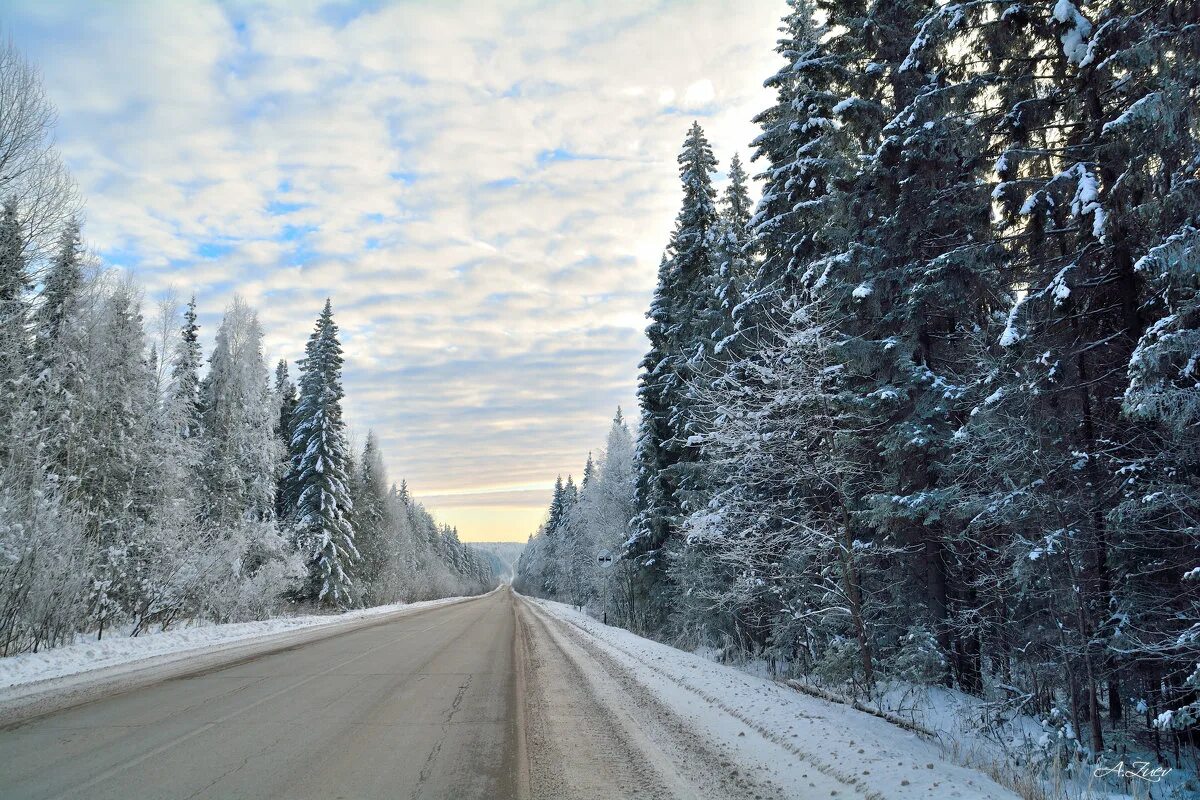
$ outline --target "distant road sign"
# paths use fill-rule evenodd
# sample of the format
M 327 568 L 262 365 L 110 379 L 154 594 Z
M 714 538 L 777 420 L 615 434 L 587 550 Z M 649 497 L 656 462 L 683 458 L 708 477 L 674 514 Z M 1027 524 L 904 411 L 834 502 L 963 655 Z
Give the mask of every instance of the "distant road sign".
M 600 551 L 597 557 L 597 562 L 601 568 L 606 568 L 611 567 L 614 562 L 614 557 L 608 549 Z

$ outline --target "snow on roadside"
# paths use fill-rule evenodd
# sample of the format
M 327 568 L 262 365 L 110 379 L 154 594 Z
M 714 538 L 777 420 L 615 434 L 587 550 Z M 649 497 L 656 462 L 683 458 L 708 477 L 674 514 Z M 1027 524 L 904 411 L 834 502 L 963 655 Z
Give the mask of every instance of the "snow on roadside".
M 552 616 L 579 629 L 630 672 L 660 700 L 729 749 L 743 753 L 747 747 L 757 751 L 755 761 L 770 763 L 789 756 L 851 786 L 858 795 L 870 798 L 955 798 L 959 800 L 1017 800 L 1017 795 L 981 773 L 946 761 L 937 744 L 878 718 L 843 705 L 805 695 L 770 681 L 604 624 L 561 603 L 529 599 Z
M 149 633 L 134 637 L 110 637 L 98 641 L 84 642 L 35 653 L 26 653 L 0 659 L 0 691 L 8 691 L 54 679 L 78 676 L 93 671 L 135 665 L 148 659 L 173 660 L 172 656 L 184 657 L 208 650 L 294 632 L 336 626 L 397 612 L 435 607 L 465 599 L 458 597 L 380 606 L 337 614 L 281 617 L 260 621 L 181 628 L 163 633 Z

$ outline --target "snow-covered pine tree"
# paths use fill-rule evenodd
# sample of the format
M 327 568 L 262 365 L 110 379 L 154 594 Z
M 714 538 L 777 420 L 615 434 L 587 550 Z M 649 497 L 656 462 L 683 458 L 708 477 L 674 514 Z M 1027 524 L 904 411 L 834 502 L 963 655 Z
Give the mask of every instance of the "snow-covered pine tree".
M 609 429 L 599 466 L 594 493 L 593 513 L 590 523 L 594 531 L 591 537 L 598 551 L 604 549 L 616 559 L 629 534 L 629 522 L 636 512 L 634 497 L 634 442 L 622 410 L 618 407 Z M 620 559 L 597 579 L 603 584 L 597 591 L 612 614 L 612 620 L 636 630 L 645 630 L 637 595 L 639 571 L 634 563 L 626 559 Z
M 764 84 L 776 92 L 776 101 L 753 119 L 763 132 L 754 140 L 754 161 L 766 161 L 758 176 L 763 186 L 762 196 L 750 221 L 753 248 L 761 259 L 748 285 L 744 301 L 733 310 L 740 335 L 752 342 L 787 322 L 789 304 L 813 277 L 807 277 L 807 263 L 818 247 L 817 234 L 833 212 L 830 186 L 850 169 L 849 146 L 832 110 L 845 99 L 837 90 L 845 72 L 840 59 L 825 46 L 829 31 L 814 20 L 814 10 L 809 0 L 788 0 L 789 11 L 782 21 L 781 34 L 775 49 L 785 63 Z
M 8 463 L 11 456 L 11 448 L 22 420 L 27 411 L 27 394 L 30 381 L 28 374 L 30 322 L 30 291 L 32 287 L 25 255 L 25 240 L 15 201 L 4 202 L 0 217 L 0 418 L 10 421 L 0 431 L 0 464 Z
M 1147 581 L 1122 589 L 1116 575 L 1135 563 L 1143 575 L 1146 544 L 1159 541 L 1156 523 L 1142 530 L 1127 516 L 1117 534 L 1111 514 L 1116 496 L 1148 497 L 1146 449 L 1154 432 L 1123 415 L 1121 402 L 1129 360 L 1152 320 L 1137 263 L 1150 249 L 1174 235 L 1197 206 L 1178 192 L 1179 166 L 1195 153 L 1195 123 L 1174 111 L 1160 117 L 1156 109 L 1173 83 L 1186 94 L 1196 90 L 1189 59 L 1175 56 L 1196 44 L 1171 7 L 1151 3 L 1079 5 L 1063 0 L 1044 7 L 1022 7 L 1001 15 L 982 52 L 991 64 L 1023 71 L 1024 80 L 998 84 L 997 99 L 1005 115 L 998 129 L 997 202 L 1010 285 L 1020 288 L 997 341 L 1005 350 L 987 403 L 974 420 L 994 442 L 1018 435 L 1026 448 L 996 461 L 979 505 L 1003 511 L 986 517 L 1016 533 L 1009 559 L 1022 567 L 1021 597 L 1039 600 L 1016 613 L 1063 634 L 1038 643 L 1044 655 L 1032 659 L 1061 665 L 1053 679 L 1065 681 L 1073 726 L 1090 732 L 1086 748 L 1096 754 L 1103 746 L 1102 707 L 1116 720 L 1122 711 L 1121 662 L 1129 650 L 1123 622 L 1141 614 L 1124 592 L 1143 594 Z M 1154 572 L 1153 581 L 1184 572 L 1178 563 Z M 1161 675 L 1146 675 L 1145 685 L 1161 686 Z
M 51 352 L 60 335 L 84 284 L 82 235 L 79 220 L 71 220 L 63 230 L 58 241 L 58 246 L 41 294 L 41 300 L 35 320 L 36 348 L 36 358 L 35 368 L 44 366 L 52 358 Z
M 225 313 L 217 333 L 208 371 L 199 389 L 203 413 L 201 424 L 204 438 L 203 475 L 206 517 L 219 528 L 243 520 L 269 520 L 274 518 L 276 480 L 282 458 L 282 447 L 273 433 L 276 421 L 262 349 L 262 331 L 255 312 L 239 298 L 235 298 Z
M 84 353 L 90 343 L 81 318 L 86 304 L 85 291 L 92 291 L 85 284 L 81 231 L 78 221 L 72 220 L 62 231 L 34 315 L 34 338 L 30 366 L 34 395 L 33 419 L 39 450 L 38 460 L 50 479 L 68 495 L 77 484 L 79 473 L 72 451 L 78 430 L 78 418 L 87 392 Z M 78 321 L 72 328 L 71 319 Z
M 356 547 L 361 557 L 355 566 L 355 576 L 365 604 L 383 602 L 385 590 L 381 583 L 391 556 L 388 538 L 392 524 L 387 503 L 386 474 L 378 441 L 374 431 L 369 431 L 361 456 L 357 461 L 352 483 L 353 523 Z
M 1124 695 L 1159 697 L 1155 690 L 1164 686 L 1179 687 L 1162 699 L 1166 708 L 1190 700 L 1195 687 L 1194 666 L 1200 659 L 1194 631 L 1200 630 L 1200 607 L 1190 575 L 1200 560 L 1200 465 L 1200 412 L 1200 217 L 1200 190 L 1196 169 L 1200 156 L 1200 32 L 1185 6 L 1143 1 L 1128 4 L 1106 3 L 1091 11 L 1095 27 L 1079 65 L 1086 134 L 1079 142 L 1080 159 L 1093 163 L 1099 186 L 1090 218 L 1096 239 L 1084 253 L 1104 265 L 1096 275 L 1119 285 L 1123 335 L 1140 332 L 1130 358 L 1123 410 L 1138 426 L 1114 425 L 1122 450 L 1115 466 L 1123 497 L 1108 513 L 1110 575 L 1097 574 L 1097 595 L 1117 606 L 1120 624 L 1100 628 L 1108 638 L 1106 702 L 1111 720 L 1120 720 Z M 1136 292 L 1136 313 L 1125 306 L 1131 293 Z M 1123 354 L 1129 346 L 1123 336 L 1118 346 Z M 1078 212 L 1087 216 L 1086 201 Z
M 747 186 L 748 177 L 743 168 L 739 156 L 735 153 L 730 161 L 728 184 L 725 190 L 718 223 L 713 233 L 712 257 L 714 264 L 710 275 L 712 308 L 708 311 L 710 320 L 708 325 L 715 360 L 719 363 L 732 359 L 737 329 L 737 310 L 741 303 L 752 272 L 755 244 L 751 238 L 749 225 L 753 210 Z
M 875 439 L 881 459 L 875 482 L 867 487 L 862 519 L 873 531 L 912 555 L 902 560 L 905 587 L 921 596 L 926 618 L 896 620 L 897 630 L 885 639 L 910 641 L 905 625 L 932 631 L 950 669 L 941 676 L 976 694 L 983 690 L 978 618 L 973 586 L 979 549 L 954 513 L 953 477 L 945 466 L 955 433 L 967 420 L 971 405 L 968 386 L 977 379 L 980 332 L 990 330 L 996 310 L 1010 306 L 1012 294 L 1004 279 L 1002 251 L 992 239 L 988 174 L 994 161 L 987 134 L 999 121 L 988 99 L 999 77 L 981 70 L 977 42 L 981 30 L 994 16 L 989 8 L 921 5 L 916 37 L 898 65 L 895 44 L 879 38 L 869 62 L 893 77 L 885 84 L 851 79 L 849 98 L 838 107 L 848 116 L 843 129 L 857 142 L 874 142 L 851 181 L 839 183 L 839 207 L 854 210 L 843 224 L 856 235 L 834 258 L 862 270 L 840 286 L 848 271 L 841 266 L 826 270 L 818 297 L 845 319 L 847 371 L 856 375 L 852 390 L 865 404 L 884 397 L 885 424 L 867 435 Z M 911 7 L 886 23 L 899 30 L 909 28 Z M 953 619 L 977 623 L 952 631 Z M 877 128 L 877 112 L 885 113 L 886 124 Z M 864 104 L 873 114 L 857 114 Z
M 671 593 L 663 585 L 667 554 L 662 549 L 676 539 L 682 519 L 696 499 L 699 481 L 698 449 L 688 439 L 697 432 L 695 415 L 688 397 L 688 382 L 704 365 L 713 348 L 708 311 L 712 306 L 713 234 L 720 220 L 711 179 L 717 163 L 700 124 L 693 122 L 678 160 L 684 199 L 659 274 L 658 284 L 649 314 L 651 322 L 647 330 L 651 348 L 641 363 L 638 394 L 642 412 L 637 451 L 636 517 L 626 556 L 636 558 L 646 569 L 647 592 L 652 596 L 648 607 L 665 620 Z
M 331 302 L 327 300 L 306 346 L 305 357 L 300 363 L 301 375 L 291 447 L 293 473 L 297 488 L 296 518 L 303 549 L 310 554 L 310 575 L 306 595 L 319 603 L 345 608 L 358 603 L 358 593 L 352 577 L 355 564 L 359 559 L 350 518 L 352 506 L 346 469 L 348 454 L 341 404 L 344 394 L 341 382 L 343 358 Z
M 90 613 L 101 630 L 114 615 L 126 614 L 138 606 L 142 589 L 139 580 L 146 555 L 144 531 L 152 509 L 154 490 L 146 470 L 157 401 L 153 391 L 154 380 L 145 356 L 145 343 L 138 298 L 133 286 L 124 282 L 106 292 L 92 311 L 94 319 L 75 317 L 64 323 L 87 328 L 89 348 L 83 361 L 87 373 L 82 392 L 73 398 L 73 434 L 67 461 L 71 501 L 86 517 L 86 532 L 96 548 Z
M 560 530 L 565 514 L 564 485 L 560 474 L 555 480 L 546 520 L 541 529 L 539 545 L 536 562 L 538 568 L 530 573 L 535 591 L 545 596 L 553 597 L 557 591 L 556 577 L 557 563 L 561 556 Z
M 296 386 L 290 378 L 287 360 L 280 359 L 276 366 L 274 374 L 274 397 L 278 407 L 278 419 L 275 431 L 277 439 L 282 443 L 283 455 L 283 463 L 279 471 L 276 493 L 276 518 L 280 520 L 290 520 L 295 512 L 296 490 L 292 480 L 290 444 L 295 422 L 295 409 L 298 402 Z
M 592 452 L 589 450 L 580 487 L 581 492 L 595 477 L 596 466 L 594 461 Z
M 184 321 L 172 360 L 171 375 L 172 383 L 171 392 L 180 409 L 181 419 L 181 435 L 185 438 L 196 438 L 201 434 L 203 408 L 201 404 L 199 373 L 202 361 L 202 354 L 199 339 L 199 328 L 195 297 L 191 296 L 184 313 Z
M 564 518 L 578 501 L 578 494 L 579 490 L 573 479 L 573 476 L 569 474 L 566 482 L 563 486 L 562 499 L 562 517 Z

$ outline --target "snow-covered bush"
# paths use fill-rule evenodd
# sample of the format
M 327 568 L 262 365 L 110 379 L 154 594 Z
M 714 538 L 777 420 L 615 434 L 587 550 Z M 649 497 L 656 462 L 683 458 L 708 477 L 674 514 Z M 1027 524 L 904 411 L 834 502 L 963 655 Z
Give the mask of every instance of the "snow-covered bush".
M 946 673 L 946 659 L 939 646 L 935 635 L 924 622 L 916 622 L 903 637 L 885 667 L 891 677 L 902 682 L 928 686 L 937 683 Z
M 86 617 L 86 600 L 90 586 L 89 565 L 91 551 L 84 533 L 84 517 L 66 507 L 58 493 L 46 487 L 39 476 L 15 476 L 11 470 L 0 471 L 0 650 L 4 655 L 59 645 L 70 641 Z
M 837 637 L 828 642 L 820 656 L 814 663 L 813 672 L 820 682 L 830 687 L 841 688 L 861 684 L 862 679 L 861 660 L 857 643 L 846 637 Z

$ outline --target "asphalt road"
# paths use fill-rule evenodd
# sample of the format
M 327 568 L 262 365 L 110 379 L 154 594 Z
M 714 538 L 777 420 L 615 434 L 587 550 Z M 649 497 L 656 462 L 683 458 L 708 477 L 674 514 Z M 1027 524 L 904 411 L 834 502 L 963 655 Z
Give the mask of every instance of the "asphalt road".
M 387 618 L 301 642 L 268 644 L 236 663 L 194 670 L 0 728 L 0 798 L 115 800 L 221 798 L 444 800 L 591 800 L 675 798 L 690 800 L 775 799 L 816 796 L 765 774 L 770 769 L 736 767 L 737 754 L 718 747 L 581 630 L 554 617 L 505 588 L 482 597 Z
M 501 798 L 529 796 L 526 761 L 523 755 L 515 628 L 516 601 L 507 589 L 472 601 L 415 613 L 202 673 L 173 679 L 0 730 L 0 798 L 199 798 Z

